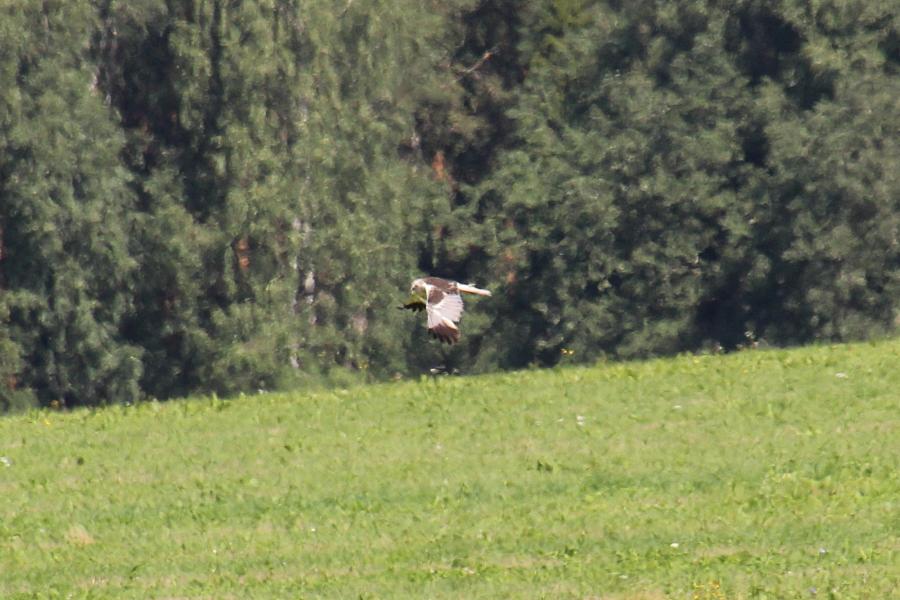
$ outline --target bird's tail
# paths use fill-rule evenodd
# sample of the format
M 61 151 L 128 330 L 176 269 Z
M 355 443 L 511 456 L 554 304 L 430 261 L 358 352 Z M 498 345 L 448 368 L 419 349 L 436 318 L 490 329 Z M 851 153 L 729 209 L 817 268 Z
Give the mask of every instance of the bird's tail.
M 490 297 L 492 295 L 490 291 L 476 287 L 472 285 L 462 284 L 458 284 L 458 290 L 461 292 Z

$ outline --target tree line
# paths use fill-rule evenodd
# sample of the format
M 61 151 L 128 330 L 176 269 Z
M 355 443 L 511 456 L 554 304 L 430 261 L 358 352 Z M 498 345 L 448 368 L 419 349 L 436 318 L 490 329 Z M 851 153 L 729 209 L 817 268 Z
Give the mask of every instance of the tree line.
M 688 0 L 637 2 L 574 0 L 148 0 L 139 3 L 110 0 L 18 0 L 0 9 L 0 408 L 93 405 L 214 392 L 218 394 L 416 375 L 434 366 L 468 372 L 720 348 L 860 339 L 896 330 L 900 290 L 900 19 L 891 0 Z M 450 349 L 429 343 L 421 322 L 396 310 L 412 278 L 426 272 L 492 288 L 495 297 L 466 312 L 462 343 Z

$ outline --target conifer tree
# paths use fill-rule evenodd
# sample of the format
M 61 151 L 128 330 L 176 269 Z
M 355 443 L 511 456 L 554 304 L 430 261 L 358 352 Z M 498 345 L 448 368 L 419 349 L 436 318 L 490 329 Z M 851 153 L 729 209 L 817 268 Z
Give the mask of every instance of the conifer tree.
M 419 344 L 404 348 L 409 323 L 393 307 L 418 270 L 417 253 L 431 231 L 434 216 L 447 208 L 446 181 L 434 180 L 423 164 L 413 112 L 437 81 L 433 66 L 446 56 L 442 13 L 433 14 L 416 3 L 383 2 L 375 6 L 347 5 L 345 12 L 317 11 L 313 23 L 315 57 L 310 66 L 313 83 L 308 89 L 309 115 L 302 131 L 305 143 L 295 148 L 296 168 L 305 170 L 299 213 L 302 241 L 297 263 L 300 286 L 297 305 L 298 360 L 306 364 L 343 366 L 383 375 L 406 371 L 405 352 L 416 354 Z
M 900 225 L 900 167 L 897 143 L 900 112 L 896 49 L 897 15 L 891 3 L 846 1 L 810 10 L 803 3 L 785 2 L 770 6 L 747 3 L 734 15 L 729 46 L 735 50 L 738 65 L 747 73 L 754 91 L 754 122 L 758 125 L 753 154 L 759 169 L 748 191 L 757 197 L 752 250 L 757 262 L 746 278 L 750 301 L 745 308 L 746 328 L 775 343 L 798 343 L 813 339 L 844 340 L 884 334 L 896 325 L 900 250 L 895 242 Z
M 42 402 L 72 405 L 136 400 L 141 367 L 140 349 L 124 343 L 119 330 L 122 319 L 129 312 L 134 263 L 127 251 L 127 215 L 134 199 L 128 188 L 128 173 L 119 166 L 117 153 L 122 143 L 98 88 L 88 51 L 94 20 L 93 8 L 87 3 L 19 3 L 2 9 L 2 115 L 0 121 L 0 220 L 3 230 L 3 313 L 7 346 L 13 357 L 3 361 L 7 387 L 33 391 Z
M 804 2 L 740 3 L 726 10 L 692 1 L 654 5 L 574 1 L 534 3 L 519 11 L 516 52 L 526 75 L 507 114 L 515 128 L 488 177 L 468 193 L 474 199 L 455 211 L 455 218 L 481 223 L 476 238 L 450 241 L 479 245 L 495 276 L 508 284 L 495 305 L 493 335 L 480 350 L 497 351 L 500 364 L 555 363 L 566 350 L 586 359 L 601 352 L 627 356 L 711 346 L 735 347 L 753 337 L 795 342 L 821 338 L 846 339 L 890 327 L 897 308 L 889 292 L 896 283 L 897 248 L 889 241 L 896 224 L 894 151 L 875 158 L 871 148 L 892 149 L 897 111 L 893 81 L 882 74 L 896 68 L 893 17 L 887 4 L 847 2 L 832 10 L 807 11 Z M 488 369 L 493 361 L 482 355 L 478 363 Z
M 420 157 L 403 158 L 401 149 L 415 136 L 413 111 L 430 78 L 430 69 L 444 51 L 425 42 L 440 34 L 445 18 L 413 3 L 361 7 L 349 3 L 341 12 L 316 3 L 176 3 L 145 5 L 140 12 L 113 3 L 106 6 L 104 33 L 97 47 L 105 67 L 102 77 L 129 135 L 128 161 L 136 175 L 141 211 L 136 218 L 135 253 L 147 277 L 140 280 L 139 317 L 128 325 L 130 339 L 148 349 L 145 387 L 160 397 L 202 388 L 226 392 L 270 386 L 287 376 L 319 373 L 335 366 L 384 373 L 404 370 L 402 337 L 393 329 L 400 321 L 389 300 L 414 272 L 419 233 L 440 186 L 416 171 Z M 405 239 L 411 250 L 400 251 Z

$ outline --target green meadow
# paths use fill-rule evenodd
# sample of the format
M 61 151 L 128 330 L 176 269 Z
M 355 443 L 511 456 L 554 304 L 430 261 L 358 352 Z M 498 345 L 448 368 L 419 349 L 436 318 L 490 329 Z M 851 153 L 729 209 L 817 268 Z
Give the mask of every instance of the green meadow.
M 639 599 L 806 598 L 890 598 L 900 587 L 900 340 L 878 343 L 746 352 L 466 377 L 440 377 L 324 392 L 263 394 L 230 399 L 206 398 L 67 412 L 40 411 L 0 419 L 0 598 L 596 598 Z

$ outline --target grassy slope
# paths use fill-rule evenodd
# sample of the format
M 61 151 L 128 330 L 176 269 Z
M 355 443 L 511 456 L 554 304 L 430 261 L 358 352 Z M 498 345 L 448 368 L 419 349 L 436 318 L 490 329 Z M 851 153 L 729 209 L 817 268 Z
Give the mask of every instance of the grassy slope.
M 207 399 L 60 414 L 43 412 L 0 420 L 0 472 L 0 597 L 60 596 L 91 597 L 434 597 L 803 598 L 817 597 L 886 598 L 900 587 L 900 340 L 876 344 L 749 352 L 723 357 L 701 357 L 383 385 L 313 395 L 273 394 L 226 401 Z

